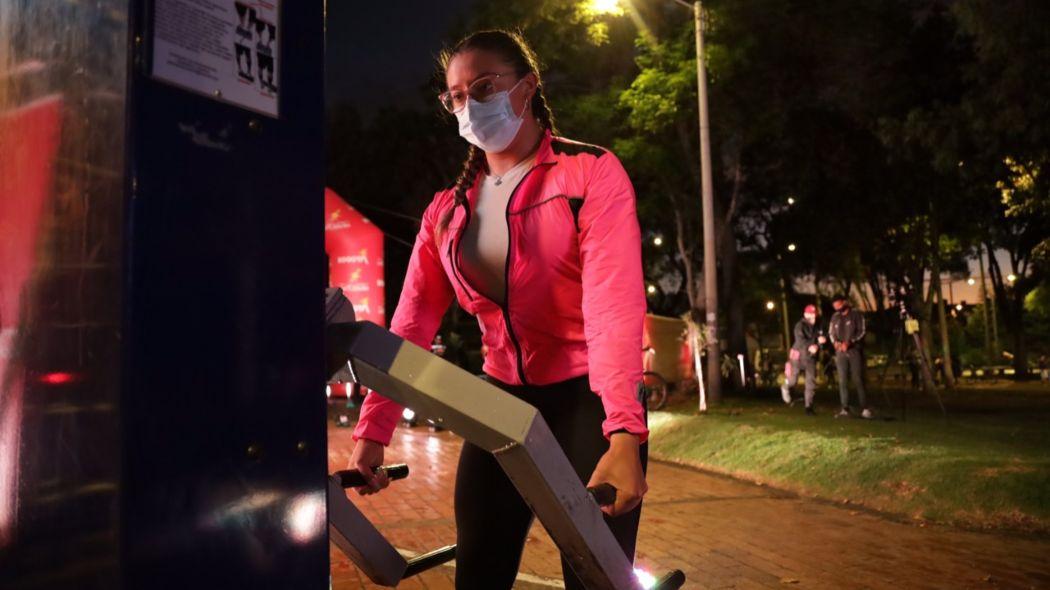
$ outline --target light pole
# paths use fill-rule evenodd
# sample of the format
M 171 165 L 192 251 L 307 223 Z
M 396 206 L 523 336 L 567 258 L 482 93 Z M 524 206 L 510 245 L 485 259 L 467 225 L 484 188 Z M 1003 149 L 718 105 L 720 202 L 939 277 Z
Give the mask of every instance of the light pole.
M 989 313 L 989 300 L 986 285 L 986 279 L 983 254 L 983 247 L 978 245 L 977 257 L 979 265 L 981 281 L 980 292 L 984 325 L 984 331 L 985 345 L 988 363 L 993 363 L 997 355 L 992 347 L 991 330 L 991 323 Z
M 700 164 L 702 179 L 702 213 L 703 223 L 705 311 L 708 353 L 708 384 L 707 391 L 710 401 L 716 405 L 721 399 L 720 345 L 718 337 L 718 304 L 717 281 L 716 244 L 714 219 L 713 186 L 711 167 L 709 123 L 706 76 L 704 66 L 704 45 L 702 8 L 700 0 L 696 0 L 691 5 L 683 0 L 674 0 L 680 5 L 692 8 L 694 16 L 696 47 L 700 148 Z
M 678 4 L 693 11 L 694 20 L 697 70 L 700 152 L 702 221 L 704 260 L 703 266 L 705 309 L 705 337 L 707 352 L 707 399 L 714 404 L 720 403 L 722 397 L 720 360 L 721 356 L 718 335 L 718 304 L 716 242 L 710 148 L 709 122 L 706 77 L 704 66 L 704 37 L 703 12 L 700 0 L 691 3 L 684 0 L 673 0 Z M 618 0 L 589 0 L 588 10 L 597 14 L 623 14 Z M 627 3 L 631 0 L 621 0 Z
M 783 278 L 781 280 L 781 309 L 784 346 L 784 350 L 787 351 L 791 349 L 791 335 L 787 297 L 786 284 Z

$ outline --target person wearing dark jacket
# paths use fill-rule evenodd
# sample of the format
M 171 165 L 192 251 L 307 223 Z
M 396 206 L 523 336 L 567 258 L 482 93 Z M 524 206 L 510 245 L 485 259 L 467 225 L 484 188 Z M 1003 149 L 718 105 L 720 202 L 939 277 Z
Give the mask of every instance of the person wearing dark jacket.
M 814 415 L 813 404 L 815 389 L 816 367 L 816 357 L 821 345 L 825 343 L 826 339 L 820 332 L 816 324 L 817 314 L 817 308 L 813 305 L 807 305 L 804 310 L 803 318 L 794 326 L 794 343 L 789 353 L 789 362 L 787 366 L 786 379 L 781 389 L 783 401 L 789 405 L 792 401 L 790 390 L 797 382 L 801 372 L 805 370 L 805 386 L 804 393 L 805 411 L 807 415 Z
M 834 347 L 840 394 L 841 410 L 836 417 L 850 417 L 848 379 L 851 374 L 861 411 L 861 416 L 866 419 L 872 418 L 872 411 L 867 407 L 863 373 L 864 369 L 863 341 L 866 333 L 864 317 L 860 312 L 852 308 L 846 295 L 837 295 L 833 300 L 834 313 L 829 324 L 829 336 Z

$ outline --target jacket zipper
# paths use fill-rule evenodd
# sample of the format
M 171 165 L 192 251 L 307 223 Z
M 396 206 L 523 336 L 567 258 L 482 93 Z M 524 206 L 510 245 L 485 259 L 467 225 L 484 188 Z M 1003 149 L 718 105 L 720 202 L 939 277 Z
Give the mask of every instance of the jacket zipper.
M 458 241 L 454 237 L 450 237 L 448 250 L 448 254 L 450 259 L 450 265 L 454 275 L 461 288 L 471 302 L 473 302 L 474 298 L 460 277 L 460 273 L 457 267 L 457 262 L 459 250 L 459 246 L 462 240 L 462 236 L 465 231 L 471 215 L 469 203 L 465 203 L 464 206 L 466 218 L 463 228 L 460 233 L 460 237 Z M 455 256 L 453 253 L 453 244 L 456 243 Z
M 508 199 L 505 215 L 507 225 L 508 247 L 505 266 L 505 291 L 503 301 L 500 306 L 511 341 L 515 349 L 518 376 L 524 386 L 529 384 L 524 370 L 523 350 L 512 326 L 509 305 L 509 298 L 510 288 L 509 273 L 511 265 L 512 239 L 510 220 L 510 210 L 517 192 L 528 177 L 545 162 L 531 168 L 518 182 Z M 470 221 L 470 212 L 469 203 L 464 204 L 467 217 L 461 230 L 459 240 L 455 241 L 455 249 L 450 239 L 449 250 L 450 262 L 457 281 L 471 301 L 474 301 L 469 289 L 460 277 L 460 272 L 458 268 L 458 260 L 463 236 Z
M 508 200 L 505 213 L 507 228 L 508 250 L 505 265 L 505 290 L 502 308 L 509 335 L 516 351 L 518 375 L 523 385 L 529 385 L 525 374 L 522 348 L 517 338 L 512 325 L 509 304 L 510 286 L 509 273 L 511 266 L 511 258 L 513 247 L 510 217 L 511 206 L 520 187 L 538 166 L 533 166 L 522 178 L 514 188 Z

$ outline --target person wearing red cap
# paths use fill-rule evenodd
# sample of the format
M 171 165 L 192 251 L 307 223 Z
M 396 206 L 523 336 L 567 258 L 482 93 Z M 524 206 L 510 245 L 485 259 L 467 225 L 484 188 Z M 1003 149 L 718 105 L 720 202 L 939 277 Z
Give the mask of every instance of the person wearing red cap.
M 816 365 L 816 356 L 819 351 L 819 346 L 826 342 L 825 336 L 820 334 L 816 325 L 817 309 L 814 305 L 807 305 L 804 310 L 803 318 L 794 326 L 794 343 L 789 353 L 789 361 L 786 372 L 786 379 L 781 389 L 783 401 L 788 404 L 792 403 L 790 388 L 796 384 L 801 371 L 805 370 L 805 388 L 804 393 L 805 411 L 807 415 L 814 415 L 813 404 L 815 389 Z

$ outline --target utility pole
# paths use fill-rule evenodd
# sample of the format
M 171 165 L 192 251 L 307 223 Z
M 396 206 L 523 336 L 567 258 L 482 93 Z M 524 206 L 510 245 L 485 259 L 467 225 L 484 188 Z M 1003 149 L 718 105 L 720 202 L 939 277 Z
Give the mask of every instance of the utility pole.
M 991 319 L 993 344 L 993 362 L 998 362 L 1000 355 L 1001 348 L 1000 350 L 997 316 L 997 298 L 995 293 L 993 290 L 990 302 Z M 991 250 L 985 250 L 989 258 L 989 266 L 991 263 L 991 258 L 992 254 Z
M 721 354 L 718 333 L 718 300 L 717 253 L 710 146 L 708 102 L 705 66 L 703 11 L 701 1 L 673 0 L 679 5 L 693 11 L 695 30 L 697 88 L 700 150 L 702 223 L 704 260 L 703 265 L 705 309 L 705 340 L 707 352 L 707 399 L 713 404 L 719 404 L 722 398 L 721 375 Z M 597 12 L 614 12 L 611 7 L 619 2 L 611 2 L 597 8 Z
M 945 383 L 950 390 L 955 388 L 955 369 L 951 358 L 949 333 L 943 297 L 941 274 L 938 266 L 936 276 L 931 276 L 931 281 L 936 280 L 936 286 L 933 293 L 939 322 L 941 344 L 943 359 L 943 368 L 945 379 Z
M 791 339 L 791 334 L 789 318 L 789 313 L 787 299 L 787 291 L 785 278 L 781 277 L 781 300 L 784 348 L 785 351 L 790 350 L 792 344 Z
M 983 247 L 978 244 L 978 258 L 981 284 L 980 289 L 980 293 L 984 325 L 984 333 L 985 347 L 989 363 L 993 360 L 995 355 L 992 348 L 990 319 L 989 310 L 989 300 L 987 294 L 986 279 L 983 254 Z
M 701 2 L 697 0 L 692 5 L 694 14 L 696 45 L 700 147 L 700 161 L 702 184 L 702 220 L 704 247 L 704 275 L 707 357 L 707 398 L 713 404 L 718 404 L 722 398 L 721 389 L 720 345 L 718 337 L 718 305 L 716 244 L 710 147 L 709 122 L 706 78 L 704 64 L 703 18 Z

